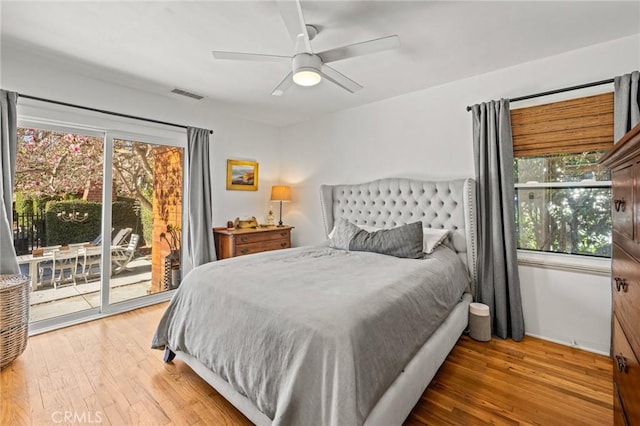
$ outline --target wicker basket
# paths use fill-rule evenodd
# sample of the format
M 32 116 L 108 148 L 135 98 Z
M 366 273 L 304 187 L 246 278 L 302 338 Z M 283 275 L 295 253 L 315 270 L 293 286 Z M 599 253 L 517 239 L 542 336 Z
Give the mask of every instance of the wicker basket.
M 28 276 L 20 275 L 0 275 L 0 369 L 11 363 L 16 358 L 25 350 L 28 337 L 29 313 L 30 280 Z

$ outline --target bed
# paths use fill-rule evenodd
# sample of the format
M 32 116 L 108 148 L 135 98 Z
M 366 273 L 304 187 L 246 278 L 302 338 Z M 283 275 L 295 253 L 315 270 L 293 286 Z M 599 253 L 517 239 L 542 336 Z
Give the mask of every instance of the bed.
M 358 185 L 321 185 L 320 196 L 325 231 L 328 236 L 337 224 L 347 221 L 357 226 L 389 229 L 419 221 L 424 228 L 449 230 L 449 240 L 423 259 L 401 259 L 383 254 L 336 249 L 324 244 L 263 253 L 215 262 L 197 268 L 186 277 L 161 320 L 151 346 L 165 351 L 165 361 L 171 361 L 175 356 L 187 364 L 254 423 L 260 425 L 320 424 L 325 425 L 401 425 L 468 324 L 468 308 L 476 285 L 475 183 L 471 179 L 431 182 L 397 178 L 390 178 Z

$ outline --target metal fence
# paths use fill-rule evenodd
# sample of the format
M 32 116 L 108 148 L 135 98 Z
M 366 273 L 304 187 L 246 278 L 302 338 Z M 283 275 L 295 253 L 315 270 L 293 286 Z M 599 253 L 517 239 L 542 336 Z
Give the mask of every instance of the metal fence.
M 14 211 L 13 218 L 13 223 L 14 245 L 17 255 L 29 254 L 34 248 L 38 248 L 44 245 L 45 235 L 45 214 L 43 209 L 34 213 L 25 213 L 19 214 Z

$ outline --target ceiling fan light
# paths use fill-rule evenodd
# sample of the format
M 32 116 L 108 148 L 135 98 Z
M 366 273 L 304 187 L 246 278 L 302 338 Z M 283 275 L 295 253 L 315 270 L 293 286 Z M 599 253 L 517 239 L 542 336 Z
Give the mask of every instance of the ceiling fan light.
M 316 85 L 320 82 L 322 78 L 320 74 L 315 69 L 311 68 L 302 68 L 297 70 L 293 75 L 293 79 L 294 83 L 298 85 L 307 87 Z

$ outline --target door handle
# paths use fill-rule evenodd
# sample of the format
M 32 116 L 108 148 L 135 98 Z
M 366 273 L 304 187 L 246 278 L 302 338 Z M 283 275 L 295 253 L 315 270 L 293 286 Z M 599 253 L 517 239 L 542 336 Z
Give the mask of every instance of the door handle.
M 614 202 L 614 204 L 616 212 L 620 212 L 620 211 L 624 212 L 625 210 L 625 205 L 626 203 L 624 199 L 615 199 Z
M 614 278 L 616 289 L 618 292 L 625 291 L 627 290 L 627 286 L 628 286 L 625 279 L 620 277 L 614 277 Z
M 626 373 L 627 371 L 627 367 L 626 360 L 622 354 L 616 354 L 615 357 L 617 370 L 621 373 Z

